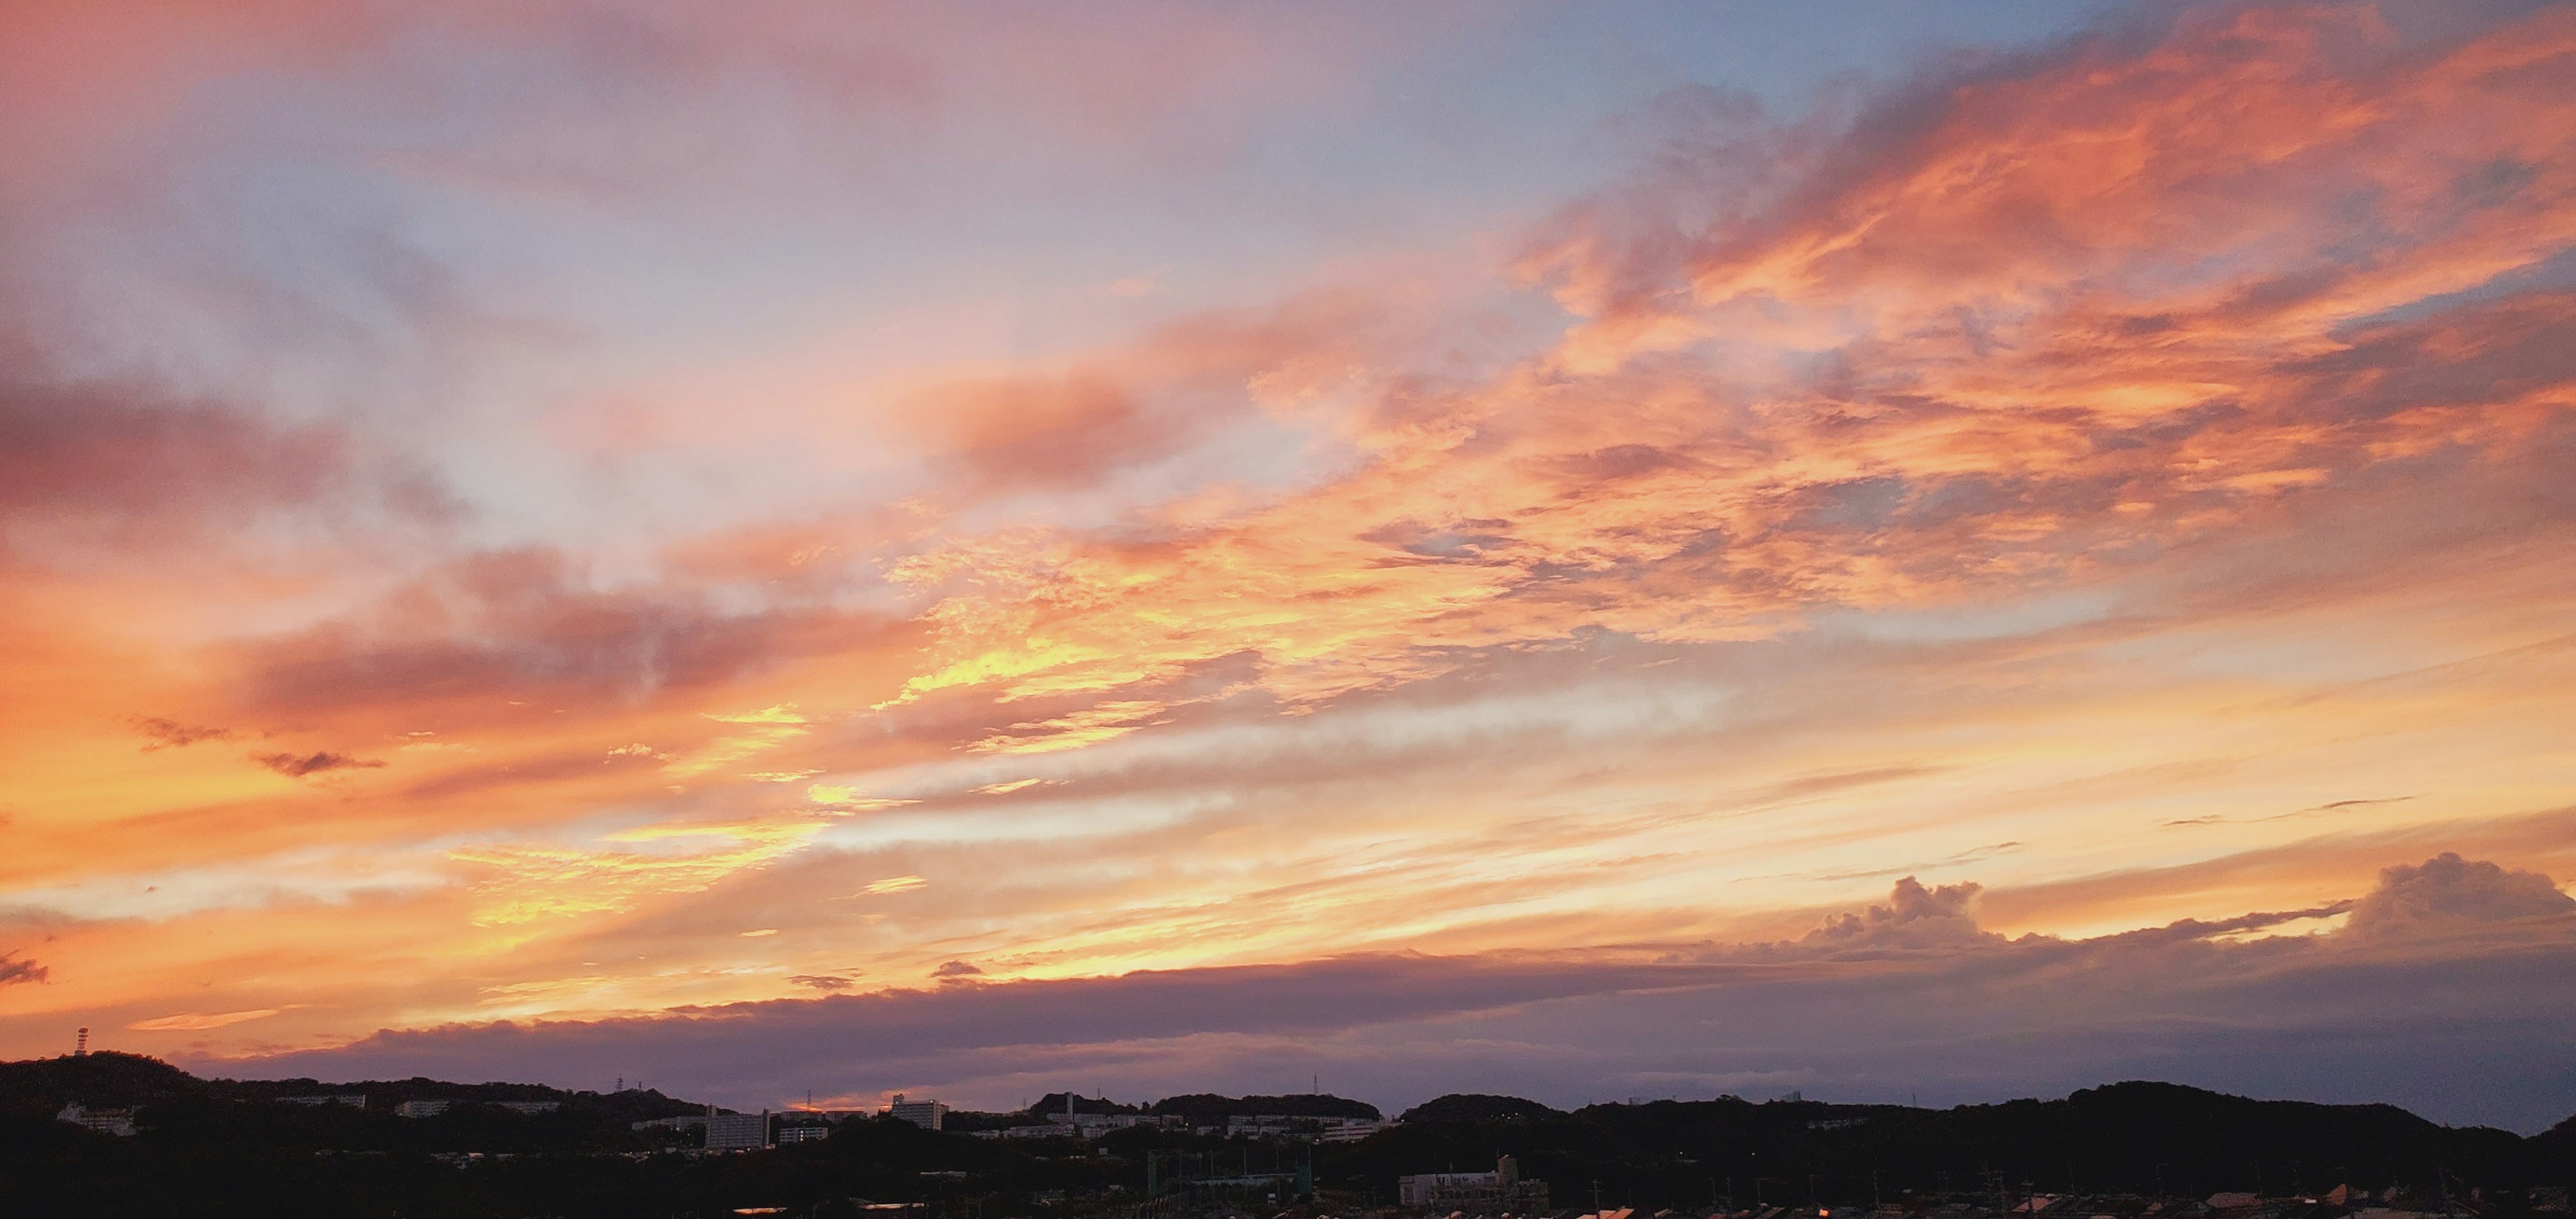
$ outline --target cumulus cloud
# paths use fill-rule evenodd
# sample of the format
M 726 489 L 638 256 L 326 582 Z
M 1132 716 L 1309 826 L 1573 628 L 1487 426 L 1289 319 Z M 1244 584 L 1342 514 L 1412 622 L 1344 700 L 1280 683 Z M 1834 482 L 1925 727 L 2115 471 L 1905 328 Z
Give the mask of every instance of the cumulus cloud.
M 2562 892 L 2551 878 L 2535 872 L 2508 870 L 2493 862 L 2465 860 L 2456 853 L 2445 853 L 2418 865 L 2397 865 L 2383 870 L 2378 885 L 2352 907 L 2346 934 L 2369 938 L 2400 938 L 2525 919 L 2563 918 L 2576 913 L 2576 899 Z
M 1910 876 L 1896 882 L 1887 905 L 1872 905 L 1862 912 L 1837 915 L 1800 942 L 1807 945 L 1860 948 L 1935 948 L 1999 939 L 1978 926 L 1972 907 L 1983 886 L 1971 882 L 1928 889 Z

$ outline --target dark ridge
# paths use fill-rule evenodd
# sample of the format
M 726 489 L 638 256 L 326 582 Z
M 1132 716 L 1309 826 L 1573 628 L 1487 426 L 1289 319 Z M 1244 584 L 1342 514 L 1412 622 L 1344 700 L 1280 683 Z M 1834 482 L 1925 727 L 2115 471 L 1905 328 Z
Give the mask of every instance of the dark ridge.
M 1196 1124 L 1222 1124 L 1231 1116 L 1337 1117 L 1376 1120 L 1383 1116 L 1375 1105 L 1327 1094 L 1254 1095 L 1235 1097 L 1207 1093 L 1173 1096 L 1154 1102 L 1147 1111 L 1154 1114 L 1183 1116 Z
M 1537 1102 L 1517 1097 L 1483 1094 L 1448 1094 L 1406 1110 L 1398 1120 L 1404 1123 L 1450 1123 L 1483 1124 L 1562 1117 L 1563 1112 Z
M 42 1108 L 50 1112 L 74 1101 L 96 1106 L 125 1107 L 152 1102 L 206 1096 L 213 1085 L 158 1059 L 112 1051 L 99 1051 L 84 1055 L 0 1063 L 0 1108 Z
M 1142 1106 L 1112 1102 L 1104 1098 L 1084 1097 L 1066 1092 L 1055 1092 L 1046 1095 L 1023 1111 L 1024 1115 L 1043 1119 L 1048 1115 L 1069 1113 L 1112 1114 L 1136 1114 L 1144 1111 Z

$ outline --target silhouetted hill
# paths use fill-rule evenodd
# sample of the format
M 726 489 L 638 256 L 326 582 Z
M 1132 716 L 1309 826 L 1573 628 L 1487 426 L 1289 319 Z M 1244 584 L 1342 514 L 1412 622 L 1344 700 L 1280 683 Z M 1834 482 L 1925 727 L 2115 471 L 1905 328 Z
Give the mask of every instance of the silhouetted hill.
M 2543 1174 L 2555 1174 L 2550 1179 L 2556 1182 L 2576 1182 L 2576 1116 L 2572 1116 L 2529 1140 L 2529 1153 Z
M 1195 1124 L 1222 1124 L 1231 1116 L 1274 1115 L 1296 1117 L 1336 1117 L 1380 1119 L 1383 1113 L 1372 1104 L 1327 1094 L 1253 1095 L 1237 1097 L 1206 1093 L 1173 1096 L 1154 1102 L 1147 1111 L 1159 1115 L 1185 1116 Z
M 1046 1095 L 1023 1111 L 1025 1115 L 1042 1119 L 1049 1115 L 1066 1113 L 1117 1114 L 1136 1114 L 1144 1111 L 1142 1106 L 1112 1102 L 1102 1098 L 1083 1097 L 1065 1092 L 1055 1092 Z
M 1406 1110 L 1399 1120 L 1405 1123 L 1464 1123 L 1475 1124 L 1562 1117 L 1562 1111 L 1524 1098 L 1483 1094 L 1448 1094 Z
M 1566 1114 L 1511 1096 L 1450 1096 L 1407 1110 L 1402 1125 L 1360 1145 L 1337 1183 L 1360 1187 L 1408 1172 L 1486 1165 L 1498 1154 L 1514 1154 L 1526 1175 L 1552 1180 L 1618 1183 L 1603 1199 L 1613 1205 L 1704 1206 L 1731 1193 L 1743 1202 L 1865 1198 L 1898 1190 L 2105 1193 L 2199 1197 L 2218 1191 L 2323 1191 L 2340 1182 L 2380 1189 L 2395 1185 L 2438 1193 L 2446 1180 L 2503 1189 L 2567 1184 L 2576 1120 L 2529 1140 L 2493 1128 L 2446 1128 L 2392 1106 L 2259 1101 L 2170 1084 L 2131 1082 L 2084 1090 L 2058 1101 L 2027 1100 L 1941 1110 L 1796 1101 L 1755 1104 L 1732 1098 L 1591 1106 Z
M 85 1055 L 0 1063 L 0 1110 L 41 1109 L 47 1117 L 71 1101 L 100 1107 L 126 1107 L 151 1102 L 205 1096 L 208 1083 L 157 1059 L 110 1051 L 102 1051 Z

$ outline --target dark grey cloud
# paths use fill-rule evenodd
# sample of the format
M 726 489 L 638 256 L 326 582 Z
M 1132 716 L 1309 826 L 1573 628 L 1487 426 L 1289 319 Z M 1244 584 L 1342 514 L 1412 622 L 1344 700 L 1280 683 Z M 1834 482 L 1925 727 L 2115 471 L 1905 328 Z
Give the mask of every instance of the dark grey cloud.
M 255 755 L 255 760 L 267 768 L 290 777 L 300 778 L 319 773 L 348 769 L 382 768 L 387 764 L 380 760 L 364 759 L 329 751 L 318 751 L 308 754 L 284 752 Z
M 874 615 L 795 609 L 726 613 L 690 589 L 657 586 L 621 589 L 595 588 L 577 561 L 549 548 L 477 553 L 439 566 L 369 610 L 245 646 L 237 654 L 248 698 L 257 705 L 282 712 L 315 713 L 386 703 L 546 691 L 565 696 L 632 698 L 658 690 L 714 684 L 803 657 L 865 646 L 908 628 Z
M 347 440 L 326 428 L 274 428 L 241 411 L 217 403 L 170 403 L 137 386 L 0 384 L 0 511 L 10 516 L 110 522 L 132 531 L 188 529 L 201 514 L 228 516 L 254 507 L 315 501 L 347 472 Z
M 382 1032 L 341 1049 L 224 1065 L 264 1075 L 522 1077 L 572 1082 L 649 1068 L 681 1094 L 754 1104 L 801 1092 L 933 1091 L 954 1102 L 1008 1107 L 1024 1095 L 1072 1084 L 1135 1095 L 1270 1088 L 1313 1073 L 1385 1108 L 1452 1091 L 1512 1092 L 1563 1105 L 1633 1095 L 1693 1095 L 1795 1088 L 1833 1099 L 1962 1102 L 2061 1092 L 2125 1077 L 2162 1079 L 2267 1096 L 2399 1103 L 2436 1118 L 2539 1129 L 2576 1110 L 2576 1068 L 2562 1050 L 2576 1035 L 2576 913 L 2547 910 L 2525 874 L 2442 858 L 2390 872 L 2362 904 L 2439 907 L 2443 917 L 2396 941 L 2369 930 L 2244 938 L 2343 904 L 2078 941 L 1993 935 L 1974 923 L 1974 886 L 1898 883 L 1887 901 L 1791 942 L 1675 949 L 1645 961 L 1632 954 L 1347 957 L 1292 965 L 1141 972 L 1120 977 L 964 985 L 684 1010 L 663 1017 Z
M 236 402 L 175 397 L 141 380 L 73 380 L 47 377 L 43 360 L 22 343 L 0 332 L 0 545 L 17 552 L 96 557 L 153 552 L 183 543 L 226 538 L 260 519 L 305 512 L 334 529 L 374 523 L 436 524 L 459 514 L 457 503 L 430 476 L 406 463 L 371 454 L 336 424 L 282 424 Z
M 28 983 L 38 983 L 46 981 L 49 976 L 49 969 L 35 960 L 17 957 L 13 954 L 0 954 L 0 986 Z
M 217 727 L 201 727 L 186 725 L 165 717 L 140 717 L 133 721 L 136 730 L 148 739 L 142 750 L 149 752 L 165 748 L 179 748 L 203 741 L 226 739 L 232 735 L 228 729 Z

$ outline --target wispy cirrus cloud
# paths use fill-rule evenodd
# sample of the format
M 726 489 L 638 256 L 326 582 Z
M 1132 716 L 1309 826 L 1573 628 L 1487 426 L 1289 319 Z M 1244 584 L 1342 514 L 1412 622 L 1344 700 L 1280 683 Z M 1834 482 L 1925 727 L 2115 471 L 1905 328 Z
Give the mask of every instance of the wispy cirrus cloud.
M 255 1009 L 242 1011 L 209 1014 L 201 1013 L 185 1013 L 137 1021 L 127 1026 L 130 1030 L 151 1032 L 160 1031 L 180 1031 L 193 1032 L 220 1028 L 277 1015 L 279 1009 Z

